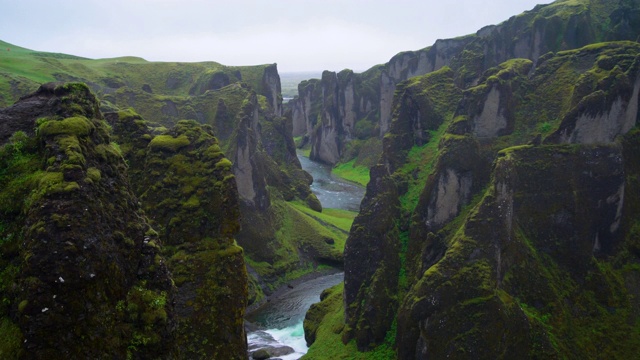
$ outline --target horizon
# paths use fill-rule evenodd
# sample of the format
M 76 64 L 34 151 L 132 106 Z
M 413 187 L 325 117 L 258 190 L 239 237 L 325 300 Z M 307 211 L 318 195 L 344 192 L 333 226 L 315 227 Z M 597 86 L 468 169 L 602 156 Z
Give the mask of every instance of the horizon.
M 63 53 L 91 59 L 104 59 L 134 56 L 153 62 L 201 62 L 212 61 L 229 66 L 245 66 L 277 63 L 279 74 L 350 70 L 361 72 L 388 61 L 399 52 L 420 50 L 432 45 L 438 39 L 446 39 L 472 34 L 485 26 L 498 24 L 539 4 L 547 4 L 552 1 L 527 0 L 515 3 L 508 0 L 491 0 L 481 4 L 468 0 L 459 0 L 444 4 L 430 4 L 417 0 L 392 1 L 384 0 L 355 0 L 347 2 L 313 0 L 304 2 L 289 0 L 274 2 L 242 0 L 231 3 L 199 0 L 117 0 L 113 2 L 64 0 L 55 3 L 39 0 L 0 0 L 5 15 L 0 27 L 1 40 L 36 51 Z M 53 23 L 51 19 L 71 19 Z

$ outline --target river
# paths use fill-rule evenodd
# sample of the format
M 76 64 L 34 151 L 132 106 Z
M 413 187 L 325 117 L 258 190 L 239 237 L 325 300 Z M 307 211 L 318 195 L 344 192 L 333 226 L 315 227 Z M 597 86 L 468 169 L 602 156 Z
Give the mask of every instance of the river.
M 318 198 L 324 208 L 332 208 L 343 209 L 353 211 L 359 211 L 361 201 L 364 196 L 365 188 L 359 185 L 349 182 L 340 179 L 331 174 L 331 167 L 317 162 L 312 161 L 308 158 L 303 156 L 299 152 L 298 157 L 303 169 L 312 175 L 314 180 L 310 188 Z
M 319 301 L 319 297 L 322 291 L 339 283 L 343 280 L 343 273 L 339 272 L 298 283 L 292 289 L 273 295 L 271 301 L 247 316 L 248 321 L 263 329 L 248 331 L 247 338 L 250 353 L 262 348 L 288 346 L 294 349 L 294 353 L 278 356 L 279 359 L 286 360 L 298 359 L 308 351 L 304 337 L 303 322 L 307 309 L 314 303 Z M 330 167 L 310 160 L 299 153 L 298 157 L 304 170 L 310 173 L 314 179 L 311 188 L 322 204 L 323 208 L 335 208 L 358 211 L 365 189 L 360 186 L 339 179 L 332 175 Z

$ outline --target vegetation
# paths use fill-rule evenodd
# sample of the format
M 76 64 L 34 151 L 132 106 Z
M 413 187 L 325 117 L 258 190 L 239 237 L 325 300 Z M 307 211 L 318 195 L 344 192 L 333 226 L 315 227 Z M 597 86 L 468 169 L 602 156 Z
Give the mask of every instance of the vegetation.
M 363 186 L 367 185 L 369 181 L 369 168 L 365 166 L 355 166 L 355 159 L 345 163 L 338 165 L 332 169 L 332 173 L 337 176 L 343 179 L 357 183 Z
M 262 76 L 265 66 L 247 67 L 229 67 L 213 62 L 190 63 L 151 62 L 135 57 L 126 57 L 94 60 L 64 54 L 46 53 L 30 50 L 0 41 L 0 47 L 12 49 L 0 54 L 2 61 L 0 68 L 0 75 L 5 79 L 0 86 L 0 107 L 5 107 L 11 104 L 22 95 L 35 91 L 40 84 L 55 81 L 81 81 L 91 85 L 93 91 L 100 97 L 114 89 L 121 89 L 125 87 L 147 93 L 169 96 L 185 96 L 204 93 L 208 86 L 217 84 L 210 81 L 213 74 L 228 74 L 229 79 L 225 86 L 238 81 L 244 81 L 258 91 L 262 90 Z M 10 86 L 11 82 L 19 84 L 17 88 Z
M 342 342 L 343 332 L 345 327 L 344 318 L 343 293 L 343 283 L 324 291 L 321 296 L 321 302 L 314 304 L 309 311 L 304 323 L 305 329 L 305 335 L 307 338 L 311 335 L 314 340 L 313 345 L 302 359 L 347 359 L 352 360 L 377 359 L 381 360 L 386 359 L 392 359 L 397 356 L 394 349 L 395 343 L 395 331 L 389 331 L 388 335 L 385 339 L 384 343 L 372 351 L 364 353 L 358 351 L 355 341 L 351 341 L 345 345 Z M 321 322 L 323 326 L 318 326 Z
M 371 183 L 348 239 L 345 254 L 346 280 L 341 303 L 328 294 L 308 315 L 308 331 L 314 338 L 308 357 L 329 353 L 339 359 L 384 353 L 387 358 L 412 358 L 426 352 L 435 358 L 534 358 L 595 357 L 601 353 L 625 359 L 638 350 L 637 316 L 633 315 L 637 256 L 627 252 L 635 243 L 633 225 L 625 228 L 615 215 L 596 221 L 597 202 L 609 197 L 611 206 L 622 206 L 615 198 L 619 184 L 635 190 L 635 142 L 637 131 L 633 122 L 625 127 L 613 108 L 634 109 L 639 67 L 637 42 L 598 42 L 611 28 L 606 19 L 619 4 L 612 2 L 560 1 L 504 22 L 501 33 L 488 30 L 483 38 L 457 38 L 464 50 L 451 60 L 450 68 L 397 83 L 389 132 L 383 137 L 381 161 L 371 168 Z M 485 51 L 483 65 L 475 55 L 480 43 L 507 44 L 514 29 L 544 29 L 561 37 L 540 40 L 553 51 L 536 59 L 500 59 Z M 578 24 L 595 30 L 586 38 L 568 39 L 565 30 Z M 639 209 L 625 201 L 617 215 L 633 223 Z M 589 11 L 596 18 L 587 26 L 581 17 Z M 400 263 L 396 268 L 393 257 L 381 254 L 397 251 Z M 601 221 L 606 232 L 593 230 Z M 588 126 L 608 128 L 591 132 Z M 478 68 L 494 61 L 493 68 Z M 604 158 L 621 160 L 615 165 Z M 413 54 L 398 54 L 396 60 Z M 354 152 L 344 152 L 353 160 Z
M 325 291 L 320 302 L 310 309 L 305 324 L 307 339 L 313 344 L 305 358 L 383 359 L 410 358 L 425 354 L 435 358 L 633 358 L 640 350 L 638 302 L 640 238 L 638 225 L 640 184 L 637 95 L 639 72 L 638 1 L 560 0 L 468 36 L 442 41 L 422 50 L 402 53 L 360 75 L 348 69 L 298 84 L 299 95 L 313 98 L 304 127 L 313 128 L 307 155 L 320 157 L 319 144 L 335 142 L 338 161 L 334 173 L 369 187 L 360 214 L 322 208 L 295 159 L 295 147 L 307 138 L 291 139 L 290 123 L 280 115 L 275 66 L 229 67 L 214 63 L 153 63 L 133 57 L 95 60 L 30 50 L 0 42 L 13 51 L 0 54 L 0 107 L 6 106 L 49 81 L 85 81 L 97 95 L 99 102 L 85 84 L 45 85 L 27 99 L 48 108 L 23 118 L 18 126 L 10 110 L 0 112 L 11 126 L 0 130 L 0 357 L 27 357 L 25 343 L 34 357 L 129 358 L 191 357 L 243 358 L 246 353 L 242 315 L 247 302 L 257 303 L 278 286 L 323 266 L 346 266 L 346 283 Z M 324 138 L 328 123 L 343 127 L 332 129 L 335 139 Z
M 1 263 L 2 311 L 0 317 L 3 342 L 0 353 L 12 358 L 24 356 L 24 342 L 30 343 L 29 355 L 39 357 L 59 357 L 63 354 L 96 357 L 112 354 L 119 357 L 141 353 L 156 357 L 160 352 L 171 353 L 171 341 L 164 332 L 173 325 L 171 319 L 173 312 L 169 305 L 171 282 L 162 263 L 149 266 L 149 260 L 159 256 L 156 248 L 149 245 L 157 240 L 153 235 L 143 244 L 143 233 L 149 226 L 133 198 L 123 177 L 125 163 L 109 143 L 108 127 L 95 111 L 98 102 L 83 84 L 71 84 L 63 86 L 42 87 L 39 92 L 41 104 L 21 114 L 23 122 L 33 121 L 34 136 L 18 130 L 0 150 L 3 217 L 0 236 L 2 249 Z M 44 118 L 36 114 L 43 109 L 47 113 L 60 116 Z M 124 298 L 135 289 L 144 295 Z M 10 112 L 3 114 L 11 121 L 16 121 Z M 66 286 L 75 288 L 72 292 L 63 291 Z M 123 311 L 116 311 L 119 302 Z M 129 251 L 136 246 L 138 251 Z M 91 266 L 82 266 L 85 261 Z M 94 234 L 87 240 L 87 234 Z

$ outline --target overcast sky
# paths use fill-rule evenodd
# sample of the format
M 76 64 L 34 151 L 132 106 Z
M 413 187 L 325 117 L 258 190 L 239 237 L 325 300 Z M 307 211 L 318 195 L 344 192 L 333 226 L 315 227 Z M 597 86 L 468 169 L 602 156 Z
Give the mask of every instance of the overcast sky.
M 486 25 L 497 24 L 538 4 L 548 3 L 552 0 L 455 0 L 439 1 L 417 0 L 235 0 L 231 1 L 195 0 L 0 0 L 0 40 L 31 49 L 64 53 L 94 58 L 104 58 L 130 55 L 139 56 L 151 61 L 215 61 L 227 65 L 248 65 L 278 63 L 279 72 L 353 69 L 363 71 L 377 64 L 386 62 L 397 52 L 425 48 L 436 40 L 469 34 Z

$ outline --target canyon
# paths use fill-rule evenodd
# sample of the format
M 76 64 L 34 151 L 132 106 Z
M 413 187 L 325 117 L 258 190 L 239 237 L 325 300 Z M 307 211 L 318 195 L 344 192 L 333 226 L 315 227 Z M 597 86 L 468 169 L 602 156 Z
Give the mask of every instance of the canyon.
M 285 104 L 276 64 L 240 67 L 213 63 L 156 63 L 133 57 L 93 60 L 70 55 L 38 52 L 2 42 L 13 50 L 0 55 L 0 130 L 0 355 L 4 358 L 204 358 L 247 359 L 248 353 L 244 319 L 247 306 L 255 308 L 270 301 L 270 295 L 301 277 L 329 268 L 344 270 L 344 282 L 325 290 L 303 319 L 308 359 L 359 359 L 634 358 L 640 349 L 638 308 L 640 289 L 640 130 L 640 3 L 636 0 L 558 0 L 457 38 L 439 40 L 424 49 L 404 52 L 359 74 L 349 69 L 300 82 L 297 96 Z M 342 212 L 323 205 L 313 190 L 313 176 L 303 170 L 297 152 L 335 169 L 366 170 L 366 191 L 359 207 Z M 21 72 L 2 63 L 22 64 Z

